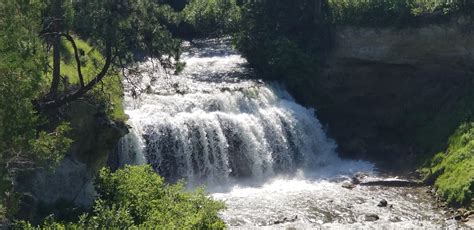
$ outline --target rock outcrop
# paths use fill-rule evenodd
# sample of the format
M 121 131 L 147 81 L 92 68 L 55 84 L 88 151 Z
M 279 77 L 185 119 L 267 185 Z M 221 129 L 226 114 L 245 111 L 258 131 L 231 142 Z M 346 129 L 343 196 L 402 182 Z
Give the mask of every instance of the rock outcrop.
M 347 157 L 356 158 L 364 158 L 385 163 L 384 168 L 392 167 L 397 168 L 410 167 L 420 153 L 442 151 L 448 137 L 456 127 L 461 117 L 452 113 L 462 106 L 460 100 L 472 89 L 474 72 L 474 23 L 470 17 L 459 17 L 443 23 L 426 24 L 410 28 L 385 28 L 337 27 L 335 33 L 335 47 L 328 55 L 321 74 L 312 84 L 308 83 L 301 87 L 310 89 L 298 89 L 293 92 L 297 100 L 309 106 L 317 108 L 317 114 L 321 121 L 327 124 L 329 135 L 337 141 L 340 153 Z M 440 143 L 439 147 L 432 143 Z
M 29 220 L 35 223 L 38 218 L 42 215 L 42 210 L 62 215 L 65 207 L 81 207 L 86 209 L 92 206 L 96 194 L 93 184 L 93 180 L 100 169 L 106 165 L 108 155 L 112 152 L 116 150 L 116 146 L 120 138 L 128 132 L 124 124 L 115 123 L 108 118 L 106 114 L 99 112 L 93 107 L 85 103 L 77 102 L 75 105 L 70 107 L 65 116 L 72 126 L 71 139 L 74 141 L 64 159 L 60 162 L 59 166 L 52 171 L 46 169 L 29 167 L 17 167 L 25 170 L 15 171 L 14 190 L 20 194 L 20 218 Z

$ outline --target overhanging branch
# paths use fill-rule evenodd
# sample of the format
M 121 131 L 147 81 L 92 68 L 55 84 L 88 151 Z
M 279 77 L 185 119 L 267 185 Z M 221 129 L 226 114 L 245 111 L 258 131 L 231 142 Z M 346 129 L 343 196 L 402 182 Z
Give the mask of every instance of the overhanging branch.
M 99 82 L 106 76 L 109 69 L 113 60 L 112 53 L 112 49 L 111 45 L 107 41 L 105 51 L 105 63 L 100 72 L 88 83 L 79 89 L 74 92 L 61 97 L 55 100 L 37 103 L 40 110 L 55 108 L 62 106 L 68 103 L 78 99 L 82 97 L 89 91 Z

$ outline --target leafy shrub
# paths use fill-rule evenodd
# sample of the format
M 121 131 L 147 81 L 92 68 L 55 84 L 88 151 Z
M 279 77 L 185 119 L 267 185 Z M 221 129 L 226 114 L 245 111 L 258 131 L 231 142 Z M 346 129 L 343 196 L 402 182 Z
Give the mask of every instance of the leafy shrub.
M 37 139 L 31 141 L 33 156 L 34 160 L 40 164 L 51 169 L 58 165 L 61 160 L 62 160 L 72 141 L 72 140 L 66 137 L 66 133 L 71 130 L 68 123 L 63 123 L 56 128 L 54 132 L 50 133 L 43 131 L 39 132 Z
M 103 169 L 96 181 L 96 188 L 99 194 L 91 213 L 82 215 L 77 223 L 62 224 L 48 218 L 41 228 L 54 228 L 58 229 L 67 228 L 110 229 L 148 228 L 152 229 L 158 227 L 165 229 L 222 229 L 226 226 L 218 216 L 218 211 L 224 208 L 223 203 L 209 199 L 202 188 L 192 192 L 185 191 L 182 182 L 175 185 L 168 184 L 148 166 L 128 166 L 113 173 L 107 169 Z M 18 222 L 17 227 L 27 229 L 35 229 L 28 222 Z

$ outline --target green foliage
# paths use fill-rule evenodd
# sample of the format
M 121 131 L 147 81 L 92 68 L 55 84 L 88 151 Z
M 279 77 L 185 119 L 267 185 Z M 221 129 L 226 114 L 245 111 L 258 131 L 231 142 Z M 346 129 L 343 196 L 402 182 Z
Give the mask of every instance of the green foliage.
M 444 153 L 437 154 L 432 160 L 429 168 L 432 173 L 440 172 L 441 175 L 436 180 L 435 185 L 439 193 L 451 204 L 469 204 L 474 196 L 474 122 L 470 122 L 461 125 L 455 133 L 450 137 L 448 150 Z
M 184 25 L 187 29 L 191 29 L 194 36 L 199 36 L 216 37 L 236 32 L 240 18 L 240 9 L 237 5 L 235 0 L 191 0 L 189 2 L 181 13 Z
M 352 24 L 366 26 L 381 26 L 397 24 L 405 24 L 409 23 L 413 16 L 411 10 L 414 6 L 414 0 L 386 0 L 382 1 L 378 0 L 331 0 L 329 1 L 331 8 L 333 17 L 336 24 Z
M 257 72 L 259 77 L 272 80 L 279 80 L 285 83 L 295 97 L 299 98 L 300 87 L 307 87 L 309 82 L 317 76 L 319 62 L 321 55 L 330 47 L 330 35 L 328 26 L 326 23 L 327 16 L 324 10 L 318 13 L 314 1 L 307 0 L 298 2 L 286 1 L 263 1 L 255 3 L 249 3 L 244 5 L 241 10 L 241 20 L 239 32 L 235 36 L 236 46 L 247 59 L 249 63 Z
M 335 24 L 369 26 L 392 26 L 415 25 L 417 17 L 425 15 L 433 14 L 437 12 L 439 16 L 448 16 L 458 13 L 471 14 L 474 7 L 474 2 L 462 0 L 381 0 L 329 0 L 331 12 Z
M 35 21 L 40 22 L 39 17 L 42 6 L 41 1 L 32 1 L 28 2 L 9 0 L 0 4 L 0 72 L 1 76 L 0 81 L 0 160 L 2 181 L 6 181 L 6 163 L 13 158 L 41 159 L 43 161 L 56 162 L 64 152 L 63 148 L 67 147 L 70 142 L 64 135 L 67 130 L 66 125 L 59 126 L 55 132 L 48 134 L 44 131 L 38 133 L 37 127 L 41 124 L 32 103 L 34 99 L 38 97 L 45 84 L 43 76 L 47 63 L 40 40 L 37 36 L 40 26 Z
M 48 229 L 52 227 L 57 229 L 72 228 L 103 229 L 143 229 L 159 227 L 165 229 L 222 229 L 226 227 L 218 215 L 218 211 L 224 208 L 223 203 L 212 200 L 200 189 L 194 192 L 186 192 L 182 184 L 171 185 L 167 183 L 148 166 L 128 166 L 113 173 L 106 169 L 102 170 L 96 182 L 96 186 L 99 196 L 91 213 L 83 215 L 77 223 L 61 224 L 47 219 L 42 227 L 37 229 Z M 25 229 L 35 229 L 28 222 L 19 222 L 17 227 Z
M 30 143 L 32 147 L 33 159 L 41 165 L 50 169 L 54 169 L 59 163 L 63 158 L 69 147 L 72 142 L 72 140 L 66 137 L 67 132 L 71 130 L 68 123 L 63 123 L 56 128 L 54 132 L 50 133 L 43 131 L 39 132 L 37 139 L 31 140 Z
M 140 60 L 145 56 L 158 59 L 167 67 L 172 67 L 174 64 L 173 59 L 179 60 L 181 41 L 174 38 L 167 28 L 170 25 L 176 24 L 178 19 L 176 14 L 170 6 L 159 1 L 146 0 L 148 1 L 127 0 L 118 2 L 112 1 L 77 1 L 74 5 L 75 12 L 73 28 L 75 32 L 93 42 L 94 46 L 100 49 L 104 49 L 107 43 L 113 47 L 113 52 L 116 59 L 115 66 L 120 67 Z
M 40 5 L 39 1 L 30 3 L 32 5 L 22 5 L 12 0 L 8 0 L 0 4 L 0 87 L 0 147 L 1 159 L 7 158 L 14 153 L 24 152 L 24 146 L 28 146 L 28 142 L 35 137 L 36 133 L 34 128 L 37 123 L 38 119 L 33 108 L 32 99 L 36 97 L 41 89 L 42 83 L 42 74 L 45 63 L 44 55 L 42 55 L 41 44 L 35 33 L 39 27 L 29 20 L 37 18 Z
M 95 209 L 100 208 L 108 211 L 113 210 L 126 213 L 120 210 L 125 209 L 135 225 L 140 226 L 162 226 L 165 228 L 224 228 L 222 221 L 217 216 L 217 212 L 223 208 L 223 204 L 209 199 L 201 189 L 193 193 L 185 192 L 182 184 L 172 185 L 166 184 L 163 179 L 156 174 L 150 166 L 130 166 L 113 173 L 107 170 L 102 170 L 97 181 L 97 190 L 100 195 L 101 201 L 98 202 Z M 103 226 L 101 222 L 93 222 L 99 226 Z M 96 216 L 100 216 L 97 212 Z

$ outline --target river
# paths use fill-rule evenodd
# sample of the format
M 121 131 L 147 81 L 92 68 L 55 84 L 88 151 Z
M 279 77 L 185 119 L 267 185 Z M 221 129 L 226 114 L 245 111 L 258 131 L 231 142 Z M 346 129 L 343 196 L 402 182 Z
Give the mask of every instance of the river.
M 457 228 L 456 221 L 447 219 L 443 211 L 435 208 L 435 203 L 425 187 L 392 187 L 364 186 L 349 183 L 356 177 L 363 182 L 378 180 L 399 180 L 382 176 L 371 162 L 345 160 L 338 158 L 336 142 L 326 136 L 323 125 L 316 118 L 314 109 L 304 107 L 295 102 L 280 84 L 251 80 L 252 73 L 246 65 L 246 60 L 230 47 L 229 40 L 201 40 L 188 44 L 182 58 L 186 63 L 184 71 L 178 75 L 169 74 L 151 61 L 143 63 L 143 69 L 151 70 L 138 82 L 125 82 L 126 90 L 125 105 L 131 131 L 121 142 L 120 164 L 151 164 L 157 172 L 171 182 L 184 179 L 190 188 L 204 184 L 212 197 L 225 202 L 228 208 L 220 214 L 230 229 L 251 229 L 258 228 L 281 229 L 418 229 Z M 388 203 L 385 207 L 377 206 L 383 198 Z

